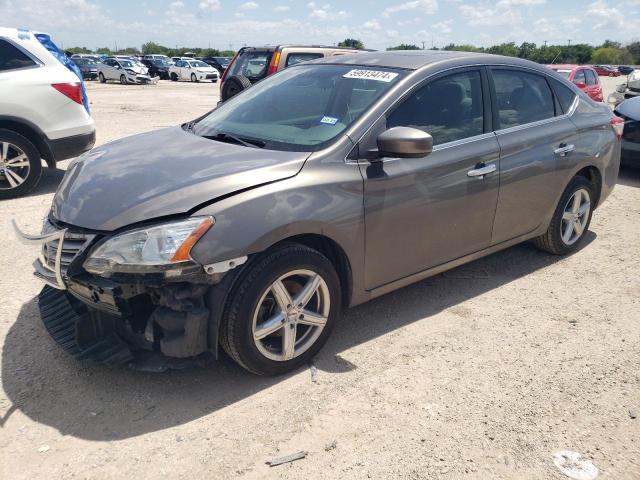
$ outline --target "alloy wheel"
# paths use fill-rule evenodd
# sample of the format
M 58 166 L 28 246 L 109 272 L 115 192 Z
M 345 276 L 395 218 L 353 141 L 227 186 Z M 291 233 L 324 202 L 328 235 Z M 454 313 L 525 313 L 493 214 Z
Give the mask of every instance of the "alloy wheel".
M 16 188 L 23 183 L 29 175 L 30 169 L 30 165 L 29 160 L 25 152 L 17 146 L 8 142 L 0 142 L 0 190 L 10 190 Z
M 330 293 L 326 282 L 319 274 L 310 270 L 303 269 L 291 271 L 281 276 L 268 287 L 262 295 L 253 314 L 252 332 L 255 345 L 261 354 L 274 361 L 288 361 L 306 352 L 320 336 L 327 323 L 330 310 Z
M 560 232 L 563 242 L 567 245 L 571 245 L 578 241 L 583 234 L 588 221 L 591 207 L 589 192 L 586 189 L 582 188 L 576 191 L 569 199 L 565 206 L 560 227 Z

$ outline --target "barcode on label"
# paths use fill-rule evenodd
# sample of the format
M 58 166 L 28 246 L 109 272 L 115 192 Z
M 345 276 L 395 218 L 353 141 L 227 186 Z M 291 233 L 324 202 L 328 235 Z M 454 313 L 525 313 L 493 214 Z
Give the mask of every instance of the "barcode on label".
M 354 69 L 343 75 L 344 78 L 361 79 L 373 80 L 385 82 L 390 82 L 394 80 L 398 75 L 398 73 L 383 71 Z

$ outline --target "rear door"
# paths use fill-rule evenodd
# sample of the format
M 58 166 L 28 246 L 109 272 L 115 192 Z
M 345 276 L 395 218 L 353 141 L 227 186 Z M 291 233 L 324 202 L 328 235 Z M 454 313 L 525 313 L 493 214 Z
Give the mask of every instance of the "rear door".
M 363 150 L 375 147 L 377 131 L 397 126 L 406 126 L 420 129 L 432 134 L 434 141 L 433 153 L 423 158 L 386 158 L 371 162 L 360 161 L 365 184 L 366 262 L 366 285 L 371 289 L 477 251 L 489 246 L 499 187 L 499 146 L 491 127 L 488 85 L 483 69 L 471 68 L 440 75 L 417 87 L 375 126 L 359 146 Z M 470 172 L 487 167 L 486 176 L 470 176 Z
M 542 224 L 550 210 L 554 208 L 558 193 L 564 189 L 566 178 L 557 172 L 572 159 L 577 134 L 576 128 L 556 99 L 546 76 L 533 70 L 505 67 L 492 67 L 490 70 L 496 135 L 500 146 L 500 191 L 491 244 L 497 244 L 533 232 Z

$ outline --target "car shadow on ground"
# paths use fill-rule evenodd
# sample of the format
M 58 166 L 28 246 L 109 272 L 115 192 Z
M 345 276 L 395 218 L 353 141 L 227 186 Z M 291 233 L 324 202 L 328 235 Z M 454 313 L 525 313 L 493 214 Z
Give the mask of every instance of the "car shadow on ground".
M 627 186 L 636 187 L 640 187 L 640 168 L 622 167 L 620 171 L 618 180 L 618 184 Z
M 154 374 L 105 367 L 76 361 L 64 354 L 48 335 L 39 319 L 36 297 L 22 306 L 17 319 L 8 331 L 2 354 L 3 389 L 13 405 L 0 418 L 1 427 L 17 409 L 36 422 L 56 428 L 63 434 L 96 441 L 123 439 L 183 424 L 229 406 L 258 392 L 276 385 L 288 376 L 267 378 L 250 375 L 224 356 L 211 367 Z M 430 318 L 440 312 L 553 264 L 566 261 L 566 257 L 560 257 L 542 253 L 529 244 L 522 244 L 415 284 L 344 312 L 328 342 L 314 361 L 319 373 L 330 382 L 332 375 L 359 368 L 341 358 L 341 352 L 423 319 L 425 328 L 429 328 Z M 589 232 L 581 248 L 593 242 L 597 235 Z

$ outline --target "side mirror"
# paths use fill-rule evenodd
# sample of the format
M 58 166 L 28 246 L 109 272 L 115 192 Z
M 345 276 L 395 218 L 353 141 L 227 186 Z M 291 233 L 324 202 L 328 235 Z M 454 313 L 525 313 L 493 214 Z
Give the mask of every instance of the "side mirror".
M 578 81 L 574 81 L 574 84 L 580 89 L 585 89 L 587 87 L 586 83 Z
M 383 156 L 405 158 L 418 158 L 427 156 L 433 151 L 433 139 L 431 135 L 419 129 L 408 127 L 393 127 L 383 132 L 377 137 L 378 153 L 379 158 Z

